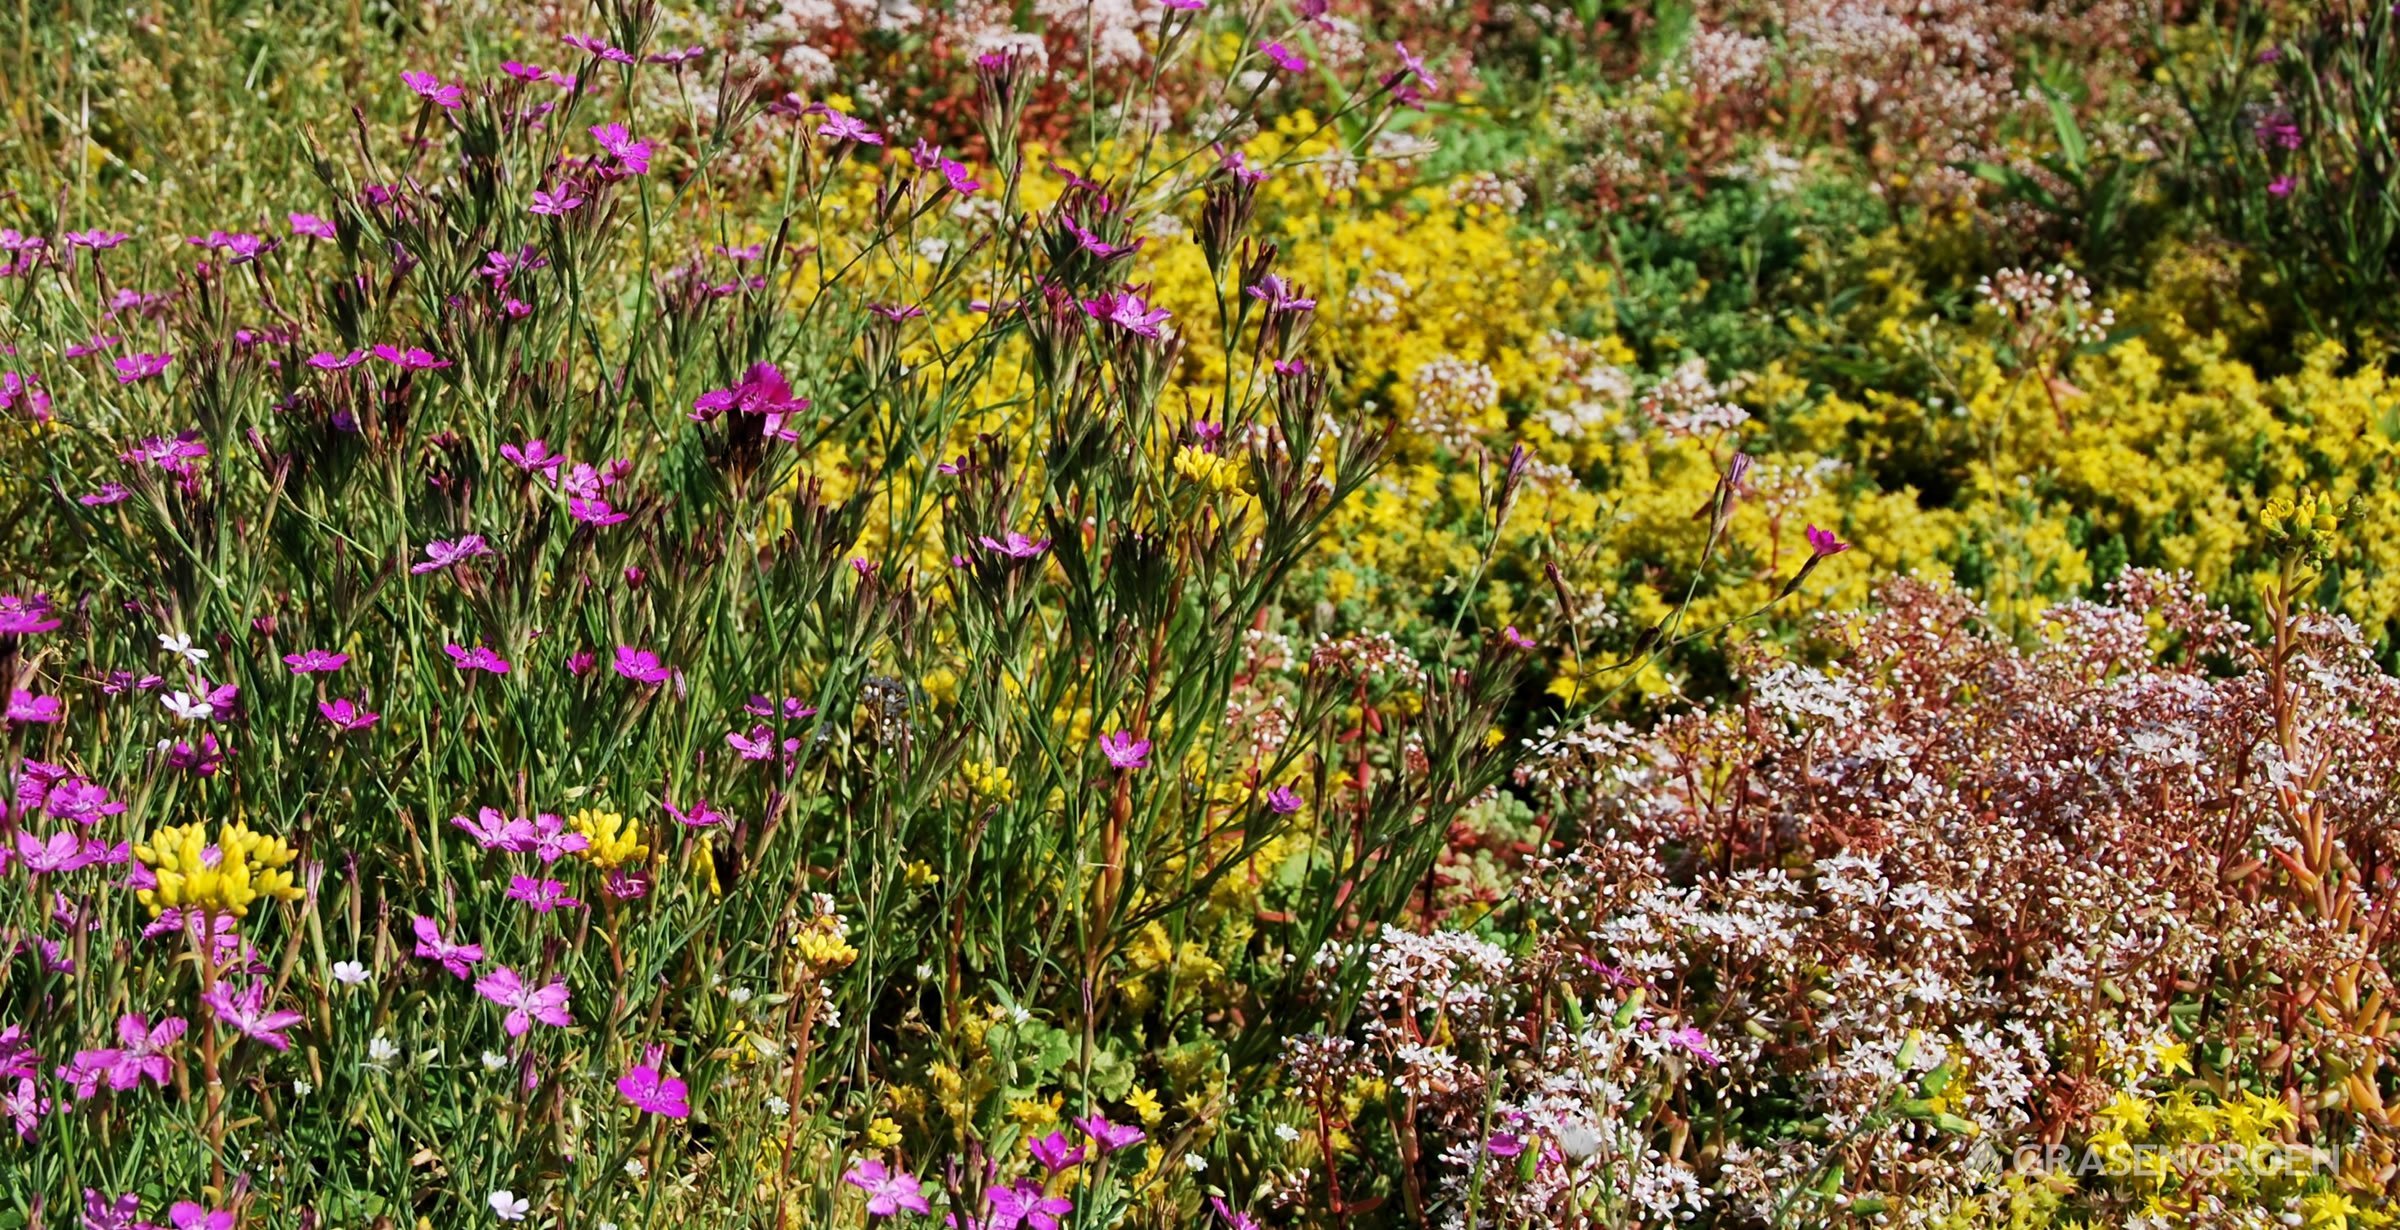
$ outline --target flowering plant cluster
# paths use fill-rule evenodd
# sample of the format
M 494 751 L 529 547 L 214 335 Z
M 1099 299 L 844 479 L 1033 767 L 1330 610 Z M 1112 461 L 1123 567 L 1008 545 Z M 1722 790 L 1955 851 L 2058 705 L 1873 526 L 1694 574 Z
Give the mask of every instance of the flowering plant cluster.
M 2398 72 L 2391 15 L 2008 3 L 1557 6 L 1195 0 L 790 0 L 726 10 L 627 0 L 225 10 L 170 0 L 165 9 L 8 14 L 0 221 L 0 1042 L 0 1227 L 1063 1226 L 2384 1226 L 2400 1170 L 2392 996 L 2400 568 L 2379 91 Z

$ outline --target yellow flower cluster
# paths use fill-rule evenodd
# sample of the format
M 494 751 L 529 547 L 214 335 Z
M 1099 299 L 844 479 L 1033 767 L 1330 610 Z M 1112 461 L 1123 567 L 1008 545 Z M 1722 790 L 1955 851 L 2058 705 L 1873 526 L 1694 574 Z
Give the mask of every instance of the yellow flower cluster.
M 1247 467 L 1242 459 L 1186 446 L 1177 450 L 1172 463 L 1175 472 L 1193 484 L 1219 494 L 1238 492 L 1246 487 Z
M 2310 557 L 2320 557 L 2333 550 L 2340 520 L 2331 499 L 2321 499 L 2314 491 L 2304 491 L 2295 499 L 2279 496 L 2269 499 L 2260 512 L 2259 523 L 2270 542 Z
M 791 940 L 791 944 L 802 962 L 813 971 L 820 974 L 847 966 L 858 957 L 858 950 L 848 942 L 846 922 L 837 914 L 828 912 L 816 914 L 802 924 Z
M 602 870 L 614 870 L 630 864 L 638 864 L 649 857 L 650 848 L 642 839 L 643 835 L 639 825 L 631 824 L 620 813 L 583 809 L 568 818 L 569 829 L 587 837 L 588 845 L 577 855 Z
M 154 918 L 169 907 L 245 918 L 250 905 L 261 897 L 295 902 L 305 895 L 289 873 L 297 853 L 279 838 L 253 831 L 240 821 L 221 823 L 214 844 L 210 843 L 203 823 L 164 827 L 134 849 L 135 856 L 154 874 L 157 887 L 139 890 L 137 897 Z
M 961 780 L 969 796 L 974 800 L 985 803 L 1004 802 L 1015 797 L 1015 784 L 1006 766 L 970 759 L 962 763 L 960 771 Z

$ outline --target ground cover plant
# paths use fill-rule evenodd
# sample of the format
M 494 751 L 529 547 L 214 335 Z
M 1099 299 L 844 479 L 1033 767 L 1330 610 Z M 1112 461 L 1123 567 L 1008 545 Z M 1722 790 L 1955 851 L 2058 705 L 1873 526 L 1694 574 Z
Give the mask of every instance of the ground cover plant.
M 2400 547 L 2388 132 L 2400 33 L 2377 6 L 1863 3 L 1477 5 L 1179 0 L 374 3 L 23 4 L 0 20 L 0 958 L 0 1227 L 911 1226 L 983 1227 L 2384 1226 L 2400 1180 L 2392 896 L 2400 869 Z

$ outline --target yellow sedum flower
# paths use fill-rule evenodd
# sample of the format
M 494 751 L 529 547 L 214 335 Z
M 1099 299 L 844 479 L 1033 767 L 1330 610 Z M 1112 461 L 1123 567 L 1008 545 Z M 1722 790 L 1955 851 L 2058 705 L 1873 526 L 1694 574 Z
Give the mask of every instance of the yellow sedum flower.
M 1186 445 L 1178 450 L 1173 459 L 1173 469 L 1183 478 L 1214 493 L 1231 493 L 1243 490 L 1246 484 L 1246 467 L 1243 461 L 1218 453 L 1208 452 Z
M 575 813 L 567 822 L 570 829 L 585 836 L 590 844 L 577 855 L 603 870 L 615 870 L 626 865 L 639 863 L 647 859 L 651 848 L 642 841 L 642 833 L 638 825 L 632 825 L 619 813 L 584 809 Z
M 2340 522 L 2335 502 L 2331 497 L 2305 490 L 2296 499 L 2279 496 L 2269 499 L 2260 512 L 2258 520 L 2269 541 L 2313 557 L 2321 557 L 2331 551 L 2336 543 Z
M 1125 1103 L 1138 1117 L 1146 1127 L 1157 1125 L 1163 1116 L 1165 1109 L 1154 1092 L 1144 1087 L 1136 1087 L 1125 1097 Z
M 293 881 L 289 869 L 297 853 L 279 838 L 255 832 L 239 821 L 220 824 L 214 844 L 209 843 L 204 825 L 197 823 L 163 828 L 133 851 L 156 878 L 156 888 L 141 889 L 136 895 L 154 918 L 170 907 L 245 918 L 251 903 L 262 897 L 297 902 L 305 894 Z
M 830 908 L 829 902 L 820 900 L 818 911 L 801 925 L 791 941 L 803 963 L 819 974 L 846 966 L 856 959 L 859 951 L 847 941 L 847 925 L 844 919 Z
M 1007 801 L 1015 796 L 1016 787 L 1008 769 L 1004 766 L 971 759 L 963 763 L 960 770 L 960 777 L 970 797 L 982 803 L 998 803 Z
M 878 1149 L 890 1149 L 897 1146 L 902 1138 L 901 1130 L 895 1121 L 887 1117 L 877 1117 L 869 1125 L 865 1134 L 870 1145 Z
M 1024 1098 L 1013 1101 L 1007 1111 L 1008 1117 L 1030 1130 L 1038 1130 L 1059 1122 L 1064 1104 L 1063 1094 L 1054 1094 L 1046 1100 L 1037 1098 Z

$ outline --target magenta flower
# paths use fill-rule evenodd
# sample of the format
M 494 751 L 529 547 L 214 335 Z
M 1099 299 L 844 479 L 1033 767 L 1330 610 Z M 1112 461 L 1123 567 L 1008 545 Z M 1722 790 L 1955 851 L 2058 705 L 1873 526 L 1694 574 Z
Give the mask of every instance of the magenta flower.
M 78 503 L 88 507 L 98 507 L 115 504 L 131 497 L 131 491 L 118 482 L 108 482 L 91 492 L 78 497 Z
M 226 1024 L 245 1036 L 279 1051 L 289 1050 L 290 1042 L 282 1032 L 305 1020 L 301 1013 L 269 1011 L 266 1004 L 268 985 L 263 981 L 253 981 L 239 991 L 233 990 L 229 982 L 219 981 L 202 998 L 219 1022 Z
M 57 832 L 44 840 L 21 830 L 14 836 L 15 852 L 29 873 L 35 875 L 72 872 L 104 860 L 110 848 L 99 841 L 87 839 L 70 830 Z
M 470 650 L 456 643 L 446 643 L 443 649 L 460 670 L 480 670 L 495 674 L 508 674 L 512 665 L 488 647 L 480 646 Z
M 1303 798 L 1289 787 L 1279 785 L 1269 790 L 1264 797 L 1268 809 L 1276 815 L 1290 815 L 1299 811 L 1303 805 Z
M 1054 1174 L 1065 1171 L 1081 1162 L 1087 1154 L 1083 1144 L 1061 1131 L 1054 1131 L 1029 1143 L 1028 1150 L 1032 1157 L 1048 1171 Z
M 2283 175 L 2274 178 L 2267 186 L 2268 193 L 2274 197 L 2281 198 L 2289 196 L 2296 189 L 2297 183 L 2295 176 Z
M 1082 301 L 1081 306 L 1087 315 L 1139 336 L 1155 339 L 1161 336 L 1159 326 L 1169 319 L 1171 313 L 1165 308 L 1152 308 L 1138 289 L 1128 288 L 1123 291 L 1104 294 L 1098 298 Z
M 69 1062 L 58 1066 L 52 1074 L 60 1083 L 70 1086 L 73 1098 L 79 1102 L 96 1097 L 111 1067 L 117 1060 L 119 1052 L 113 1048 L 77 1050 Z
M 592 127 L 589 132 L 602 149 L 614 159 L 625 172 L 638 175 L 647 172 L 654 146 L 650 142 L 635 140 L 622 124 L 611 123 Z
M 211 1210 L 193 1201 L 181 1201 L 170 1207 L 169 1214 L 170 1223 L 174 1230 L 235 1230 L 237 1222 L 236 1215 L 228 1210 Z
M 672 670 L 662 664 L 654 652 L 625 645 L 616 648 L 613 666 L 618 675 L 643 684 L 655 686 L 667 682 L 673 675 Z
M 319 673 L 338 671 L 349 662 L 349 655 L 318 649 L 311 649 L 302 652 L 283 656 L 283 660 L 292 674 Z
M 478 534 L 468 534 L 453 540 L 432 540 L 425 545 L 426 560 L 411 566 L 411 574 L 423 574 L 446 568 L 468 559 L 494 553 L 483 536 Z
M 1307 69 L 1307 62 L 1305 58 L 1278 41 L 1270 41 L 1261 45 L 1259 49 L 1264 56 L 1283 70 L 1296 73 Z
M 122 1092 L 135 1089 L 144 1078 L 161 1087 L 169 1082 L 173 1066 L 167 1051 L 186 1034 L 187 1022 L 183 1017 L 164 1017 L 154 1027 L 139 1012 L 121 1015 L 118 1022 L 119 1048 L 103 1053 L 113 1056 L 106 1070 L 106 1081 L 112 1089 Z
M 541 216 L 562 216 L 576 209 L 585 203 L 585 198 L 575 195 L 569 190 L 563 188 L 556 192 L 537 190 L 533 192 L 528 209 L 530 213 Z
M 335 371 L 346 370 L 365 361 L 368 356 L 368 351 L 355 349 L 344 353 L 325 351 L 312 353 L 306 361 L 309 367 L 325 371 Z
M 290 228 L 295 235 L 327 240 L 337 239 L 337 229 L 331 221 L 311 214 L 301 213 L 291 213 L 287 215 Z
M 561 817 L 551 813 L 540 813 L 534 818 L 536 836 L 532 851 L 540 862 L 547 864 L 589 847 L 589 837 L 566 827 Z
M 555 480 L 558 471 L 565 461 L 565 456 L 551 452 L 545 440 L 541 438 L 532 438 L 521 445 L 505 444 L 500 449 L 502 457 L 528 473 L 543 473 Z
M 1195 12 L 1203 11 L 1206 7 L 1207 0 L 1161 0 L 1163 8 L 1174 11 Z
M 338 731 L 348 733 L 360 731 L 369 728 L 379 721 L 381 714 L 366 710 L 350 699 L 337 698 L 330 701 L 319 703 L 320 714 Z
M 186 236 L 186 244 L 231 254 L 231 264 L 243 263 L 279 245 L 276 241 L 251 233 L 214 230 L 205 236 Z
M 1051 542 L 1049 538 L 1034 539 L 1014 530 L 1006 532 L 1002 539 L 997 540 L 990 536 L 979 536 L 978 543 L 987 551 L 1013 559 L 1024 560 L 1038 558 L 1046 552 Z
M 11 1122 L 22 1141 L 31 1142 L 36 1135 L 40 1121 L 51 1109 L 51 1101 L 42 1095 L 34 1080 L 20 1077 L 13 1092 L 0 1093 L 0 1118 Z
M 0 1026 L 0 1079 L 35 1077 L 39 1075 L 41 1058 L 25 1040 L 26 1030 L 20 1025 Z
M 1713 1049 L 1704 1033 L 1696 1027 L 1684 1026 L 1669 1031 L 1665 1036 L 1665 1041 L 1670 1045 L 1685 1052 L 1709 1067 L 1721 1066 L 1723 1060 Z
M 939 163 L 939 168 L 949 188 L 962 196 L 975 194 L 983 186 L 982 182 L 971 177 L 968 169 L 964 164 L 944 157 Z
M 1513 648 L 1523 651 L 1530 651 L 1537 648 L 1538 643 L 1527 637 L 1512 624 L 1504 627 L 1502 634 L 1502 640 Z
M 174 359 L 174 355 L 143 352 L 117 358 L 113 363 L 119 384 L 126 385 L 163 373 Z
M 463 87 L 455 84 L 445 84 L 432 74 L 411 71 L 400 74 L 404 84 L 425 101 L 446 109 L 458 109 L 464 105 Z
M 203 777 L 213 776 L 222 766 L 225 750 L 214 734 L 204 732 L 196 742 L 179 741 L 166 750 L 169 766 Z
M 58 697 L 36 695 L 21 689 L 12 689 L 5 711 L 6 720 L 15 723 L 38 724 L 55 724 L 63 718 L 63 705 Z
M 506 817 L 495 808 L 480 808 L 476 820 L 471 821 L 463 816 L 453 817 L 452 824 L 472 835 L 483 848 L 518 853 L 533 853 L 545 864 L 589 847 L 589 837 L 568 828 L 560 817 L 551 813 L 541 813 L 532 819 Z
M 63 237 L 69 245 L 96 251 L 102 251 L 114 248 L 129 240 L 130 234 L 103 229 L 88 230 L 67 232 Z
M 2259 145 L 2263 148 L 2297 151 L 2304 143 L 2303 133 L 2288 111 L 2274 110 L 2261 115 L 2255 122 L 2254 134 Z
M 1135 740 L 1129 731 L 1120 730 L 1101 738 L 1099 746 L 1109 763 L 1117 769 L 1128 771 L 1141 769 L 1147 766 L 1147 758 L 1153 744 L 1147 739 Z
M 132 1230 L 137 1225 L 140 1201 L 137 1193 L 127 1193 L 110 1199 L 94 1189 L 86 1188 L 84 1192 L 83 1230 Z
M 606 500 L 594 498 L 572 497 L 569 501 L 569 512 L 573 519 L 598 527 L 612 526 L 630 519 L 631 513 L 617 510 Z
M 52 400 L 49 393 L 40 386 L 38 377 L 14 372 L 0 373 L 0 411 L 14 410 L 21 405 L 26 415 L 35 421 L 45 423 L 50 421 Z
M 1213 1209 L 1226 1226 L 1227 1230 L 1262 1230 L 1260 1224 L 1255 1218 L 1232 1209 L 1224 1198 L 1212 1196 L 1210 1202 Z
M 1262 301 L 1270 312 L 1297 312 L 1313 310 L 1318 303 L 1314 298 L 1306 297 L 1298 287 L 1288 282 L 1279 275 L 1270 273 L 1262 277 L 1259 282 L 1246 288 L 1249 295 Z
M 797 396 L 776 365 L 764 362 L 752 365 L 737 384 L 705 393 L 695 400 L 692 420 L 702 422 L 710 421 L 729 411 L 744 414 L 789 415 L 808 409 L 812 403 L 806 398 Z
M 1103 1115 L 1095 1113 L 1074 1120 L 1077 1127 L 1090 1137 L 1103 1155 L 1130 1147 L 1146 1139 L 1146 1133 L 1137 1125 L 1114 1125 Z
M 912 1174 L 892 1172 L 881 1159 L 861 1159 L 844 1176 L 845 1182 L 868 1193 L 867 1213 L 876 1217 L 893 1217 L 903 1208 L 921 1214 L 930 1211 L 929 1200 L 922 1194 L 920 1181 Z
M 109 1068 L 116 1060 L 118 1052 L 112 1049 L 92 1050 L 78 1050 L 70 1061 L 57 1067 L 53 1074 L 58 1081 L 70 1086 L 74 1099 L 79 1102 L 89 1100 L 97 1095 Z
M 377 344 L 372 349 L 373 355 L 380 360 L 410 371 L 442 369 L 452 365 L 450 361 L 442 359 L 421 348 L 415 347 L 401 347 L 389 344 Z
M 987 1196 L 992 1209 L 992 1224 L 1029 1227 L 1033 1230 L 1057 1230 L 1061 1217 L 1073 1210 L 1072 1201 L 1064 1197 L 1046 1197 L 1041 1185 L 1031 1179 L 1021 1179 L 1012 1186 L 987 1188 Z
M 1146 241 L 1137 237 L 1131 244 L 1121 244 L 1110 242 L 1070 217 L 1061 217 L 1062 226 L 1075 238 L 1080 249 L 1100 258 L 1105 259 L 1137 252 Z
M 775 740 L 769 727 L 762 724 L 754 726 L 747 736 L 737 732 L 728 732 L 725 738 L 727 743 L 745 760 L 756 761 L 768 759 L 774 754 Z
M 167 473 L 187 478 L 193 474 L 192 462 L 208 455 L 207 446 L 198 440 L 196 431 L 186 431 L 171 437 L 152 437 L 144 439 L 119 457 L 120 461 L 130 464 L 148 463 Z
M 451 823 L 474 837 L 483 848 L 523 852 L 531 849 L 538 836 L 534 823 L 523 817 L 508 818 L 495 808 L 485 807 L 479 810 L 477 818 L 472 821 L 463 815 L 453 817 Z
M 1266 169 L 1251 166 L 1243 150 L 1235 149 L 1221 153 L 1221 167 L 1237 181 L 1247 184 L 1257 184 L 1265 182 L 1271 176 Z
M 884 144 L 884 136 L 861 121 L 842 112 L 828 108 L 816 134 L 840 141 L 850 141 L 879 146 Z
M 1812 560 L 1827 557 L 1838 554 L 1849 549 L 1851 544 L 1843 542 L 1832 532 L 1811 524 L 1806 527 L 1805 536 L 1812 552 Z
M 523 1036 L 535 1021 L 556 1027 L 572 1025 L 568 985 L 561 979 L 539 989 L 528 987 L 514 970 L 504 964 L 476 983 L 476 990 L 483 997 L 510 1010 L 504 1020 L 504 1031 L 511 1037 Z
M 47 595 L 37 594 L 27 597 L 11 594 L 0 594 L 0 635 L 17 636 L 36 634 L 55 630 L 61 623 L 55 616 L 51 602 Z
M 517 875 L 513 877 L 505 896 L 524 903 L 538 913 L 548 913 L 558 909 L 580 907 L 582 902 L 568 893 L 566 886 L 561 881 Z
M 591 36 L 576 34 L 562 35 L 562 41 L 569 45 L 585 51 L 605 61 L 627 65 L 637 64 L 638 60 L 630 53 Z
M 471 977 L 473 968 L 484 959 L 484 950 L 480 945 L 451 943 L 443 937 L 435 920 L 418 914 L 412 918 L 412 929 L 417 941 L 414 951 L 416 957 L 438 962 L 461 980 Z
M 670 801 L 664 802 L 663 806 L 669 817 L 679 824 L 694 828 L 716 827 L 725 823 L 728 819 L 724 814 L 713 809 L 706 800 L 702 799 L 695 802 L 689 810 L 680 809 Z
M 641 1112 L 676 1119 L 686 1118 L 691 1113 L 686 1081 L 662 1075 L 665 1047 L 654 1045 L 647 1049 L 643 1063 L 633 1066 L 615 1084 L 624 1099 Z
M 103 817 L 123 813 L 127 806 L 124 802 L 111 800 L 107 787 L 80 778 L 59 781 L 50 787 L 47 798 L 39 805 L 53 817 L 87 825 Z M 21 788 L 20 802 L 25 798 Z

